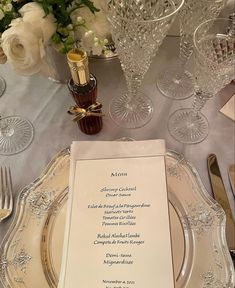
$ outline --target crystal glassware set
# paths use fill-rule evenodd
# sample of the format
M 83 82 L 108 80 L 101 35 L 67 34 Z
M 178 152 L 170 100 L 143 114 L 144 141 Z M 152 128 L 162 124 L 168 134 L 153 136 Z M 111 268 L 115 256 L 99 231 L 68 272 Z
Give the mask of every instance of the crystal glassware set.
M 181 109 L 173 113 L 168 122 L 168 128 L 171 135 L 180 142 L 189 144 L 198 143 L 204 140 L 208 134 L 208 121 L 200 112 L 207 100 L 217 93 L 235 78 L 235 45 L 234 24 L 233 20 L 216 18 L 224 6 L 225 0 L 166 0 L 162 1 L 158 0 L 147 1 L 143 0 L 111 0 L 108 6 L 108 19 L 110 23 L 113 37 L 127 83 L 127 92 L 113 99 L 110 105 L 110 115 L 114 122 L 124 128 L 139 128 L 150 122 L 153 112 L 152 101 L 145 95 L 139 91 L 143 79 L 157 51 L 168 31 L 178 11 L 180 15 L 180 53 L 179 60 L 170 69 L 158 75 L 157 85 L 160 91 L 167 97 L 178 100 L 187 98 L 194 95 L 193 107 L 189 109 Z M 192 53 L 194 52 L 194 71 L 193 75 L 184 69 Z
M 182 8 L 179 12 L 180 38 L 180 48 L 179 59 L 168 69 L 159 74 L 157 80 L 157 85 L 162 94 L 169 98 L 176 100 L 184 99 L 188 98 L 192 96 L 194 91 L 194 81 L 193 77 L 191 73 L 184 68 L 193 52 L 193 34 L 196 28 L 203 22 L 207 20 L 215 18 L 218 16 L 224 5 L 225 0 L 186 0 Z
M 169 118 L 168 127 L 170 134 L 177 140 L 183 143 L 189 144 L 198 143 L 204 140 L 207 136 L 209 131 L 209 127 L 207 119 L 200 111 L 204 107 L 205 103 L 215 95 L 223 88 L 233 80 L 235 76 L 235 33 L 232 20 L 226 19 L 218 18 L 210 20 L 204 22 L 198 26 L 194 33 L 194 72 L 196 84 L 192 108 L 186 108 L 175 111 Z
M 217 17 L 223 7 L 225 0 L 118 0 L 111 0 L 107 8 L 107 17 L 110 23 L 112 34 L 126 80 L 127 91 L 112 100 L 110 104 L 110 115 L 114 122 L 124 128 L 138 128 L 143 126 L 151 120 L 153 113 L 153 105 L 151 99 L 140 91 L 140 87 L 147 71 L 162 42 L 166 36 L 178 12 L 180 13 L 180 53 L 178 61 L 169 69 L 158 75 L 157 84 L 158 88 L 165 96 L 175 99 L 185 99 L 194 94 L 194 100 L 192 108 L 176 110 L 169 118 L 168 127 L 170 134 L 177 140 L 183 143 L 198 143 L 205 139 L 208 134 L 208 122 L 205 116 L 200 112 L 207 100 L 217 93 L 234 78 L 235 52 L 235 46 L 234 21 L 227 19 L 209 19 Z M 10 155 L 18 153 L 27 148 L 32 141 L 34 134 L 33 126 L 29 121 L 18 116 L 0 118 L 0 155 Z M 194 76 L 185 70 L 185 66 L 194 51 Z M 4 92 L 6 87 L 5 80 L 0 77 L 0 98 Z

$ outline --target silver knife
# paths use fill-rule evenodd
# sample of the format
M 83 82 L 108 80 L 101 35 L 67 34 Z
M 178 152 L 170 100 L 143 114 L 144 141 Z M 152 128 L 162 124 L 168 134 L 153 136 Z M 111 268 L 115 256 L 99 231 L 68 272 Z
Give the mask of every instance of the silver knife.
M 231 186 L 232 190 L 234 194 L 235 197 L 235 165 L 230 165 L 229 168 L 228 173 Z
M 225 212 L 226 216 L 226 237 L 227 243 L 234 263 L 235 259 L 235 223 L 233 219 L 232 211 L 230 206 L 227 194 L 224 185 L 221 175 L 216 156 L 215 154 L 210 154 L 207 159 L 208 163 L 208 170 L 210 178 L 212 189 L 213 194 L 216 201 L 221 205 Z

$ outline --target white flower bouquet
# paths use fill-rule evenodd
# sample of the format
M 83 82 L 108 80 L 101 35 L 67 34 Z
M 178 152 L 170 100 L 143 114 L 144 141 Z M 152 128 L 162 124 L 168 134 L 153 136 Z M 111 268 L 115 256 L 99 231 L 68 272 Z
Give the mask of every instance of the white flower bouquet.
M 75 42 L 79 41 L 79 44 L 89 53 L 95 55 L 99 55 L 105 50 L 105 44 L 109 41 L 110 37 L 109 27 L 105 15 L 105 0 L 37 0 L 33 1 L 25 0 L 1 0 L 0 5 L 0 63 L 9 62 L 19 74 L 26 75 L 32 75 L 41 72 L 46 74 L 48 69 L 46 53 L 46 46 L 51 45 L 59 52 L 65 54 L 74 46 Z

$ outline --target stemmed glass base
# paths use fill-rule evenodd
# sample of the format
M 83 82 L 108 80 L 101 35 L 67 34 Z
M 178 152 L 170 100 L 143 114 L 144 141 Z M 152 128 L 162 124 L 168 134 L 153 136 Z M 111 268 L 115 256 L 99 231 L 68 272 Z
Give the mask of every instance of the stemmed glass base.
M 171 99 L 176 100 L 181 100 L 186 99 L 192 96 L 194 92 L 194 84 L 193 77 L 191 73 L 187 71 L 184 71 L 183 69 L 177 61 L 173 66 L 169 67 L 170 68 L 159 73 L 157 79 L 157 83 L 156 83 L 158 88 L 163 95 Z
M 10 117 L 0 118 L 0 155 L 11 155 L 16 154 L 26 149 L 31 143 L 33 139 L 34 134 L 34 130 L 32 124 L 27 120 L 21 118 L 17 116 L 14 116 Z
M 205 116 L 201 113 L 199 112 L 195 112 L 195 110 L 190 108 L 186 108 L 184 109 L 180 109 L 174 112 L 170 117 L 168 121 L 168 129 L 172 137 L 176 139 L 178 141 L 182 143 L 189 144 L 194 144 L 202 142 L 208 135 L 209 131 L 209 126 L 208 121 Z
M 0 98 L 2 96 L 6 88 L 6 84 L 5 81 L 1 76 L 0 79 Z
M 150 98 L 145 95 L 138 95 L 133 99 L 131 101 L 127 94 L 122 94 L 121 96 L 113 98 L 110 104 L 109 108 L 109 112 L 112 119 L 117 125 L 127 129 L 131 129 L 143 127 L 145 125 L 151 120 L 153 113 L 153 104 Z

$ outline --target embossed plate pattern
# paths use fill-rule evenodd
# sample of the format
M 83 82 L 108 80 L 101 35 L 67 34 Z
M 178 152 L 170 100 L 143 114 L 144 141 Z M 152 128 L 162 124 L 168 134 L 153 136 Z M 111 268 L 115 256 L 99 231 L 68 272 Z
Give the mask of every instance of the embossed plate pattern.
M 21 191 L 18 202 L 14 220 L 0 248 L 0 278 L 5 288 L 53 288 L 57 287 L 61 259 L 68 187 L 69 165 L 69 151 L 66 149 L 57 155 L 42 175 L 33 183 Z M 167 180 L 170 200 L 170 204 L 173 252 L 176 283 L 176 288 L 234 288 L 234 271 L 225 240 L 225 214 L 220 207 L 206 192 L 195 169 L 180 155 L 174 152 L 169 152 L 166 157 L 167 163 Z

